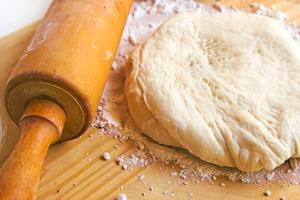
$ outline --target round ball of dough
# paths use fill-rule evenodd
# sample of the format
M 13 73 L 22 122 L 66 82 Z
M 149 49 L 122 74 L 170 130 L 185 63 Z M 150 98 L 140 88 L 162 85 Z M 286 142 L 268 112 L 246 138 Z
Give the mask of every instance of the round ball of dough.
M 281 23 L 266 17 L 252 14 L 241 13 L 209 14 L 186 13 L 176 15 L 164 23 L 144 45 L 133 52 L 131 60 L 131 64 L 126 73 L 126 96 L 130 113 L 137 126 L 146 134 L 158 143 L 187 149 L 191 153 L 205 161 L 223 166 L 236 167 L 243 171 L 256 171 L 262 169 L 272 170 L 291 157 L 300 157 L 300 48 Z

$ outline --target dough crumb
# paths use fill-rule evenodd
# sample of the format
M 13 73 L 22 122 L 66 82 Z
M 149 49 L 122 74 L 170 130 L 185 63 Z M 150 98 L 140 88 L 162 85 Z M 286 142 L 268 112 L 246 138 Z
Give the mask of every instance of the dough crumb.
M 144 183 L 145 175 L 143 174 L 139 175 L 138 176 L 139 183 L 140 182 L 144 184 L 145 182 Z
M 138 44 L 135 36 L 134 32 L 130 32 L 129 37 L 128 35 L 128 40 L 131 45 L 136 46 Z
M 267 197 L 271 196 L 272 192 L 271 194 L 271 191 L 268 190 L 264 192 L 264 195 Z
M 188 192 L 187 196 L 190 198 L 192 198 L 193 194 L 192 192 Z
M 173 172 L 171 172 L 171 176 L 175 177 L 179 174 L 175 171 Z
M 102 157 L 105 161 L 110 160 L 110 154 L 108 152 L 104 152 L 102 156 Z
M 122 164 L 121 166 L 123 170 L 129 169 L 128 168 L 128 166 L 126 164 Z
M 221 182 L 223 183 L 220 183 L 221 188 L 222 187 L 225 187 L 225 183 Z
M 117 200 L 127 200 L 127 198 L 126 194 L 122 193 L 121 195 L 120 193 L 117 197 Z
M 110 60 L 112 57 L 113 56 L 112 51 L 108 50 L 104 52 L 105 55 L 104 56 L 105 60 Z
M 150 186 L 149 190 L 152 191 L 154 190 L 153 186 Z

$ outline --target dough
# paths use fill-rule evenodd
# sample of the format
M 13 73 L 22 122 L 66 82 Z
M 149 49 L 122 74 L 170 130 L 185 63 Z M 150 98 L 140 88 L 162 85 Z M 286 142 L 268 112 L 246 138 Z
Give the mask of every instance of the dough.
M 300 48 L 281 23 L 266 17 L 252 14 L 240 13 L 212 14 L 185 13 L 176 15 L 164 23 L 144 45 L 133 52 L 130 66 L 126 72 L 126 80 L 125 89 L 130 113 L 137 126 L 146 134 L 158 143 L 187 149 L 191 153 L 205 161 L 223 166 L 236 167 L 243 171 L 257 171 L 263 169 L 271 170 L 278 166 L 291 157 L 299 157 L 300 151 L 299 141 L 300 137 Z

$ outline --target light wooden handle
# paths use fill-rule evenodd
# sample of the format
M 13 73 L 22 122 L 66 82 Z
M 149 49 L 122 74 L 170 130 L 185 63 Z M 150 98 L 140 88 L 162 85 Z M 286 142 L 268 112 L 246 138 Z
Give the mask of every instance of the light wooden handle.
M 30 200 L 35 199 L 43 163 L 46 154 L 50 145 L 59 139 L 65 122 L 65 112 L 56 104 L 47 100 L 36 100 L 29 104 L 20 122 L 21 134 L 20 138 L 15 148 L 1 169 L 0 174 L 0 200 Z

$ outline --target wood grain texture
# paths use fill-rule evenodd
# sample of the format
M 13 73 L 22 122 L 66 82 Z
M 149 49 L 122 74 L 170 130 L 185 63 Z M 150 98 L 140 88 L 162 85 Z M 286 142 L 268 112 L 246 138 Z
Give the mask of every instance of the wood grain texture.
M 277 184 L 249 185 L 238 183 L 232 183 L 225 180 L 219 180 L 214 184 L 203 183 L 183 185 L 178 183 L 178 179 L 170 176 L 170 169 L 158 165 L 158 164 L 145 168 L 136 168 L 131 171 L 123 171 L 119 166 L 115 164 L 115 158 L 124 153 L 132 151 L 133 143 L 121 143 L 106 136 L 102 137 L 98 136 L 96 129 L 90 128 L 83 136 L 74 140 L 53 145 L 48 152 L 42 174 L 42 178 L 39 187 L 38 200 L 90 200 L 115 199 L 118 193 L 126 193 L 129 199 L 188 199 L 187 192 L 193 192 L 193 199 L 206 200 L 206 199 L 223 200 L 245 200 L 258 199 L 278 200 L 282 195 L 289 199 L 299 199 L 300 191 L 300 186 L 282 186 Z M 9 36 L 0 39 L 0 84 L 2 86 L 11 70 L 13 65 L 23 50 L 28 40 L 32 34 L 36 23 Z M 273 6 L 289 14 L 291 20 L 300 23 L 300 0 L 258 0 L 254 2 L 261 2 L 269 6 Z M 19 135 L 19 129 L 9 121 L 8 137 L 4 147 L 0 154 L 0 164 L 6 159 Z M 229 6 L 244 7 L 255 1 L 246 0 L 242 1 L 238 0 L 223 0 L 222 2 Z M 112 159 L 108 161 L 101 160 L 100 157 L 104 151 L 110 152 Z M 138 180 L 138 174 L 145 174 L 145 184 L 141 184 Z M 267 190 L 273 191 L 271 197 L 264 197 L 263 192 Z M 164 195 L 163 192 L 175 192 L 175 196 L 172 198 L 168 195 Z M 227 186 L 221 187 L 217 184 L 223 181 Z M 154 186 L 154 191 L 149 191 L 150 186 Z M 121 192 L 119 186 L 123 185 L 124 189 Z M 118 150 L 113 147 L 116 145 L 120 146 Z M 206 0 L 202 2 L 210 3 L 210 0 Z M 147 193 L 143 198 L 142 192 Z M 166 183 L 171 180 L 171 184 Z M 89 137 L 92 133 L 93 137 Z

